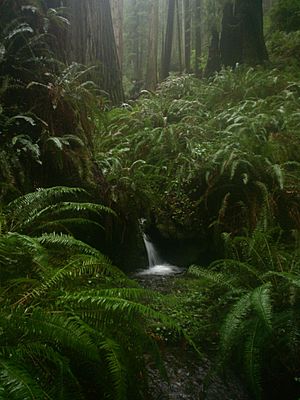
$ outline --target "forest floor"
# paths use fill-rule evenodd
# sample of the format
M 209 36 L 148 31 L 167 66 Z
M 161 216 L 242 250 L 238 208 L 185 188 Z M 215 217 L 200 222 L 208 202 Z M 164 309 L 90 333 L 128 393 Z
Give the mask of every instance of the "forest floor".
M 216 373 L 214 364 L 204 355 L 201 359 L 195 352 L 195 350 L 185 343 L 166 343 L 161 346 L 161 355 L 167 375 L 167 379 L 164 379 L 158 369 L 152 362 L 148 361 L 149 391 L 146 398 L 149 400 L 250 400 L 249 396 L 238 379 L 231 373 L 226 379 L 222 378 Z M 139 284 L 146 288 L 157 291 L 163 294 L 172 294 L 176 286 L 176 276 L 149 276 L 137 277 Z

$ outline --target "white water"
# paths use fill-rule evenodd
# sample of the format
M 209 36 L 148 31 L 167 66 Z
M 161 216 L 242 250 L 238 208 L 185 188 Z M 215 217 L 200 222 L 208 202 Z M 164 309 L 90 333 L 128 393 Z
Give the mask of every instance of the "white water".
M 138 275 L 170 275 L 182 272 L 182 269 L 176 266 L 171 265 L 165 262 L 161 257 L 157 251 L 154 245 L 144 233 L 143 238 L 148 258 L 148 268 L 138 272 Z
M 146 250 L 147 251 L 148 261 L 149 268 L 151 268 L 164 263 L 157 251 L 154 245 L 148 238 L 146 234 L 143 234 L 143 238 Z

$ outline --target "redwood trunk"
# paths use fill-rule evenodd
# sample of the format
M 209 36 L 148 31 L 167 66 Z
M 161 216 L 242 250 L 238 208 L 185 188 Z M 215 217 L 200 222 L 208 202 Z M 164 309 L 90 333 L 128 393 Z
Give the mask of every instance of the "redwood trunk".
M 171 57 L 172 53 L 173 39 L 174 26 L 175 6 L 175 0 L 169 0 L 168 5 L 168 10 L 167 25 L 165 39 L 163 56 L 162 63 L 162 71 L 161 75 L 162 79 L 165 79 L 168 75 L 170 71 Z
M 147 89 L 154 90 L 156 86 L 157 82 L 157 67 L 158 45 L 159 18 L 159 0 L 152 0 L 150 14 L 150 21 L 148 41 L 147 63 L 145 84 Z
M 69 37 L 71 44 L 71 49 L 68 55 L 68 60 L 77 62 L 88 65 L 93 64 L 98 66 L 97 70 L 92 77 L 95 82 L 105 91 L 109 94 L 113 103 L 120 103 L 123 99 L 121 72 L 117 52 L 113 28 L 110 4 L 109 0 L 67 0 L 67 6 L 69 4 L 71 25 Z
M 196 76 L 200 77 L 201 73 L 201 66 L 200 68 L 201 60 L 202 45 L 201 38 L 201 19 L 202 1 L 200 0 L 196 0 L 195 19 L 196 19 L 195 30 L 195 68 L 194 66 Z
M 191 1 L 189 0 L 184 0 L 184 24 L 185 22 L 184 31 L 185 55 L 185 69 L 187 73 L 191 73 Z
M 111 0 L 111 4 L 112 18 L 115 38 L 118 56 L 120 67 L 122 70 L 123 58 L 123 28 L 124 8 L 124 4 L 123 0 Z

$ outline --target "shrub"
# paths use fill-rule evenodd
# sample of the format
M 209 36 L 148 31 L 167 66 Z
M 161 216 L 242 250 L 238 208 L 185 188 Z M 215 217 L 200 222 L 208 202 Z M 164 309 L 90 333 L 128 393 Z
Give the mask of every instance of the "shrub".
M 273 7 L 271 11 L 271 23 L 272 21 L 271 28 L 273 30 L 278 30 L 283 31 L 288 33 L 294 31 L 300 30 L 300 5 L 298 0 L 279 0 Z
M 296 355 L 299 350 L 299 284 L 300 269 L 299 242 L 292 248 L 287 249 L 285 241 L 276 233 L 267 233 L 257 230 L 251 237 L 238 237 L 231 239 L 229 235 L 225 238 L 228 258 L 213 262 L 208 269 L 194 266 L 190 268 L 190 273 L 201 278 L 210 282 L 216 288 L 223 289 L 219 293 L 220 300 L 215 304 L 215 312 L 222 322 L 219 326 L 220 342 L 218 358 L 225 369 L 230 365 L 238 371 L 245 377 L 256 399 L 265 398 L 279 398 L 283 395 L 290 399 L 299 394 L 299 388 L 295 382 L 300 366 Z M 275 380 L 279 383 L 273 383 L 275 389 L 270 388 L 270 383 Z M 283 393 L 281 386 L 290 389 Z

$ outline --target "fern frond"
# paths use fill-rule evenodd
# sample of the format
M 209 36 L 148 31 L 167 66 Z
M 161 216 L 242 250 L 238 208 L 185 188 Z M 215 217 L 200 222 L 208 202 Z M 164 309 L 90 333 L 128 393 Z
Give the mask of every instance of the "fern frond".
M 233 259 L 222 259 L 212 262 L 210 265 L 211 268 L 215 268 L 227 270 L 229 269 L 229 273 L 231 274 L 233 272 L 237 272 L 238 270 L 247 272 L 252 276 L 256 278 L 259 281 L 263 282 L 263 280 L 260 274 L 255 267 L 248 263 Z M 242 281 L 243 279 L 243 274 L 239 275 L 239 280 Z M 233 281 L 238 279 L 236 278 L 231 278 Z
M 101 256 L 101 252 L 100 254 L 96 249 L 69 235 L 51 233 L 49 234 L 43 234 L 42 236 L 35 238 L 36 241 L 47 248 L 51 250 L 64 250 L 73 252 L 78 253 L 90 255 L 96 257 Z
M 62 202 L 46 207 L 39 211 L 35 210 L 29 213 L 24 220 L 21 220 L 14 225 L 14 229 L 18 230 L 18 232 L 21 232 L 29 228 L 29 229 L 33 227 L 41 221 L 42 222 L 45 220 L 50 221 L 66 213 L 76 213 L 91 212 L 99 214 L 103 212 L 109 213 L 115 215 L 115 214 L 110 208 L 97 204 L 90 203 L 68 202 Z M 75 222 L 75 219 L 72 221 Z
M 235 289 L 234 282 L 235 284 L 235 278 L 224 273 L 209 270 L 206 268 L 201 267 L 193 265 L 193 266 L 189 267 L 188 272 L 190 274 L 203 279 L 210 281 L 215 284 L 219 286 L 222 286 L 228 289 L 233 290 Z
M 7 214 L 10 218 L 12 226 L 20 221 L 24 220 L 27 216 L 31 214 L 33 210 L 39 211 L 46 207 L 48 207 L 50 203 L 61 201 L 66 198 L 72 197 L 80 195 L 88 195 L 84 189 L 78 188 L 74 188 L 59 186 L 45 189 L 40 189 L 35 192 L 29 193 L 23 196 L 19 197 L 7 205 L 6 210 Z
M 17 363 L 12 360 L 7 360 L 0 357 L 0 384 L 4 389 L 6 394 L 11 398 L 18 400 L 50 399 L 46 392 L 40 387 L 32 376 L 21 363 Z
M 263 276 L 267 278 L 272 276 L 276 276 L 280 277 L 284 279 L 294 286 L 300 288 L 300 275 L 294 274 L 296 273 L 286 272 L 269 271 Z
M 37 225 L 37 227 L 30 226 L 30 233 L 33 234 L 37 232 L 42 232 L 57 231 L 55 232 L 63 231 L 69 234 L 72 227 L 85 226 L 94 226 L 102 230 L 104 229 L 103 225 L 100 224 L 95 221 L 92 220 L 87 218 L 79 218 L 73 217 L 75 218 L 66 218 L 58 219 L 54 221 L 51 221 L 43 223 Z
M 114 386 L 115 396 L 116 400 L 127 400 L 127 371 L 124 363 L 122 359 L 122 350 L 120 346 L 117 342 L 110 338 L 106 338 L 100 345 L 100 349 L 105 351 L 105 357 L 108 364 L 108 368 L 110 372 Z
M 84 276 L 93 276 L 99 279 L 105 276 L 113 276 L 115 281 L 126 278 L 125 276 L 118 268 L 114 267 L 106 257 L 100 253 L 97 257 L 78 255 L 63 267 L 57 269 L 44 271 L 41 275 L 43 280 L 39 285 L 35 285 L 35 288 L 26 293 L 20 298 L 19 303 L 23 304 L 30 299 L 38 298 L 46 294 L 49 290 L 62 284 L 66 281 Z
M 284 186 L 284 171 L 279 164 L 275 164 L 273 165 L 272 166 L 272 171 L 274 175 L 281 190 L 283 190 Z
M 20 362 L 25 365 L 28 361 L 32 368 L 34 364 L 34 370 L 31 370 L 31 373 L 35 378 L 43 387 L 46 392 L 43 398 L 60 398 L 64 399 L 65 387 L 64 383 L 68 382 L 68 386 L 72 389 L 72 398 L 80 400 L 84 400 L 81 391 L 80 385 L 73 373 L 70 366 L 70 360 L 52 347 L 45 343 L 37 341 L 32 343 L 29 341 L 25 343 L 20 343 L 16 346 L 4 346 L 0 347 L 0 354 L 7 359 L 9 359 L 18 364 Z M 48 387 L 49 374 L 53 374 L 53 378 L 55 378 L 56 384 L 52 387 Z M 44 368 L 45 363 L 51 365 L 51 369 Z
M 91 310 L 97 310 L 103 312 L 102 318 L 104 318 L 106 314 L 113 318 L 114 315 L 117 315 L 119 319 L 125 320 L 128 322 L 133 321 L 138 317 L 143 317 L 147 319 L 152 319 L 161 321 L 165 325 L 183 335 L 182 329 L 179 326 L 173 319 L 162 313 L 157 311 L 146 305 L 115 296 L 118 292 L 117 290 L 113 289 L 111 293 L 114 297 L 103 296 L 99 296 L 97 292 L 91 291 L 83 295 L 80 293 L 68 293 L 62 296 L 59 301 L 59 304 L 70 304 L 80 316 L 81 313 L 91 316 Z M 130 290 L 133 290 L 133 296 L 137 296 L 138 290 L 134 289 L 125 290 L 125 294 L 128 294 Z
M 99 357 L 97 347 L 92 340 L 89 333 L 84 325 L 76 318 L 72 317 L 68 317 L 62 313 L 55 313 L 51 314 L 35 307 L 30 317 L 26 319 L 26 328 L 31 334 L 37 337 L 41 337 L 46 341 L 59 344 L 66 348 L 72 349 L 75 353 L 79 353 L 91 360 L 98 361 Z
M 251 293 L 246 293 L 235 303 L 231 310 L 227 315 L 221 328 L 220 335 L 221 333 L 221 339 L 220 343 L 221 349 L 221 354 L 224 359 L 226 359 L 231 350 L 235 343 L 237 343 L 240 331 L 243 325 L 244 320 L 248 314 L 250 310 L 251 306 Z
M 94 298 L 108 297 L 111 298 L 120 298 L 126 300 L 130 300 L 135 302 L 149 300 L 157 299 L 160 295 L 156 292 L 149 290 L 141 288 L 125 288 L 120 288 L 100 289 L 92 290 L 92 294 Z M 91 295 L 91 290 L 85 290 L 79 292 L 79 296 L 85 297 Z
M 272 313 L 271 294 L 271 284 L 269 283 L 258 287 L 253 290 L 251 294 L 251 303 L 253 308 L 256 312 L 259 318 L 268 330 L 272 330 L 272 319 L 273 311 Z
M 261 399 L 262 390 L 261 389 L 261 366 L 262 362 L 261 357 L 261 342 L 260 321 L 258 318 L 250 325 L 252 325 L 247 336 L 244 347 L 244 357 L 245 369 L 250 387 L 254 394 L 257 400 Z

